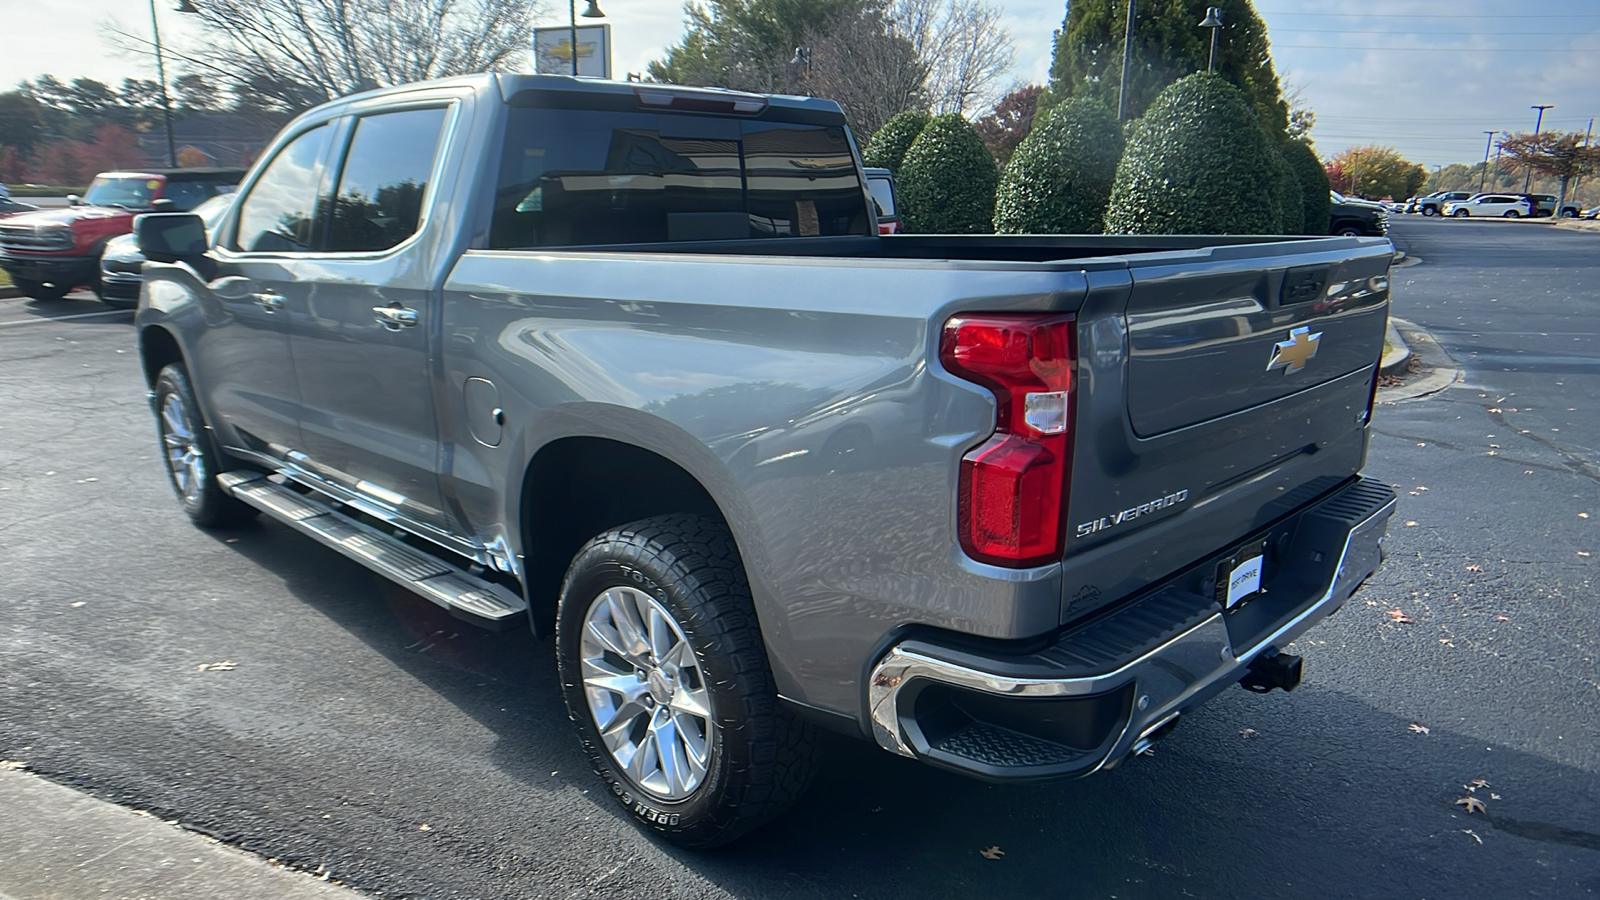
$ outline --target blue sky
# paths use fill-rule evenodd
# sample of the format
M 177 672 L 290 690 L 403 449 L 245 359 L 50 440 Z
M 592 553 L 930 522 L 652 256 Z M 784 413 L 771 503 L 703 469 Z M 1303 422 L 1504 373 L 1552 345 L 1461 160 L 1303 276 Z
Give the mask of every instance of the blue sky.
M 1592 116 L 1600 115 L 1600 0 L 1255 0 L 1268 27 L 1280 76 L 1299 89 L 1319 118 L 1314 138 L 1325 157 L 1353 144 L 1390 144 L 1415 161 L 1428 165 L 1481 161 L 1487 130 L 1532 130 L 1535 114 L 1530 104 L 1555 104 L 1544 120 L 1546 129 L 1583 130 Z M 147 0 L 0 0 L 0 19 L 6 35 L 0 53 L 0 86 L 48 72 L 64 80 L 85 75 L 115 82 L 126 76 L 155 77 L 152 58 L 116 54 L 104 38 L 108 26 L 148 34 Z M 616 72 L 639 71 L 682 33 L 682 15 L 679 0 L 601 0 L 614 31 Z M 1051 32 L 1064 18 L 1064 0 L 991 0 L 1002 7 L 1019 51 L 1013 76 L 1018 82 L 1043 81 L 1049 68 Z M 157 0 L 165 36 L 175 45 L 200 38 L 170 0 Z

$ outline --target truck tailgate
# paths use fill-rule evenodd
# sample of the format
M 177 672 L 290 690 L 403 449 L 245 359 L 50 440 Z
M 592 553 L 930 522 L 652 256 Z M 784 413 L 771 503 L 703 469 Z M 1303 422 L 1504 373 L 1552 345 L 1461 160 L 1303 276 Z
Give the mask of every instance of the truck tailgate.
M 1076 618 L 1247 537 L 1352 478 L 1364 463 L 1368 407 L 1386 325 L 1392 245 L 1373 239 L 1352 250 L 1348 243 L 1263 244 L 1130 258 L 1131 285 L 1092 291 L 1079 323 L 1079 378 L 1063 586 L 1063 622 Z

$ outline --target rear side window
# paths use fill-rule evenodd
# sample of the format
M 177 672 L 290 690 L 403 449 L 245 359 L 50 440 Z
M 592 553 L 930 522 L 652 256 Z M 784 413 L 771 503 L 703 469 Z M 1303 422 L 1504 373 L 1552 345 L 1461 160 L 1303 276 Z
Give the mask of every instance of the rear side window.
M 843 127 L 741 121 L 706 116 L 531 108 L 511 109 L 491 231 L 491 246 L 500 249 L 873 233 L 862 188 Z
M 331 252 L 370 252 L 388 250 L 415 234 L 420 225 L 422 208 L 447 112 L 445 108 L 427 108 L 369 115 L 358 119 L 346 154 L 332 204 L 324 250 Z
M 332 129 L 324 123 L 295 138 L 278 153 L 241 203 L 235 249 L 252 252 L 277 252 L 311 250 L 311 234 L 317 198 L 319 166 L 329 147 Z

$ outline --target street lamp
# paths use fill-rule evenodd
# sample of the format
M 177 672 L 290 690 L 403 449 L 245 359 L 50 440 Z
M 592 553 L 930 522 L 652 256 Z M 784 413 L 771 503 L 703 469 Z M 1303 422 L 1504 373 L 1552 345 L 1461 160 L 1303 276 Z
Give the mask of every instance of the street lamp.
M 1538 110 L 1536 121 L 1535 135 L 1539 134 L 1542 127 L 1542 118 L 1543 112 L 1547 109 L 1554 108 L 1554 105 L 1533 105 L 1529 107 Z M 1531 183 L 1532 168 L 1528 167 L 1525 178 L 1524 193 L 1529 190 Z
M 1215 58 L 1217 50 L 1219 29 L 1223 27 L 1222 12 L 1220 7 L 1212 6 L 1207 9 L 1206 16 L 1198 26 L 1211 29 L 1211 41 L 1207 72 L 1210 73 L 1214 71 Z
M 1480 180 L 1480 193 L 1485 192 L 1488 174 L 1489 158 L 1493 143 L 1493 136 L 1498 132 L 1494 131 L 1485 131 L 1484 133 L 1488 135 L 1482 172 Z
M 571 75 L 578 76 L 578 44 L 576 0 L 569 0 L 570 45 L 571 57 Z M 605 14 L 598 7 L 597 0 L 588 0 L 586 9 L 581 16 L 585 18 L 604 18 Z

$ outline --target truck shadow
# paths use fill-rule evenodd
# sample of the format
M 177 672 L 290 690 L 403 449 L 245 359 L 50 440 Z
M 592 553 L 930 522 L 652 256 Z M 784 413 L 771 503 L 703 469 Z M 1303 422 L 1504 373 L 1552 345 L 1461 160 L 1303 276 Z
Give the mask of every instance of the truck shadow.
M 585 792 L 594 814 L 540 838 L 533 847 L 561 841 L 621 847 L 677 880 L 683 894 L 701 896 L 709 882 L 735 898 L 1117 897 L 1122 898 L 1315 896 L 1320 898 L 1410 896 L 1578 896 L 1600 891 L 1600 775 L 1439 727 L 1413 734 L 1406 721 L 1316 680 L 1316 648 L 1308 651 L 1308 682 L 1291 697 L 1228 692 L 1191 717 L 1153 754 L 1091 779 L 1064 783 L 990 786 L 891 756 L 864 742 L 830 737 L 823 770 L 810 793 L 786 817 L 718 852 L 690 853 L 633 832 L 629 818 L 603 794 L 576 745 L 556 683 L 552 647 L 523 631 L 486 634 L 276 524 L 249 525 L 230 548 L 282 577 L 289 591 L 497 735 L 491 764 L 530 791 L 530 807 L 556 783 Z M 510 875 L 519 867 L 532 873 L 552 862 L 525 848 L 499 879 L 475 886 L 482 896 L 527 897 L 539 887 Z M 462 846 L 492 848 L 518 823 L 467 813 L 456 831 Z M 595 861 L 614 873 L 592 886 L 611 897 L 658 896 L 660 885 L 630 881 L 630 868 Z M 1488 815 L 1470 814 L 1453 803 L 1477 777 Z M 381 877 L 354 886 L 384 893 Z

